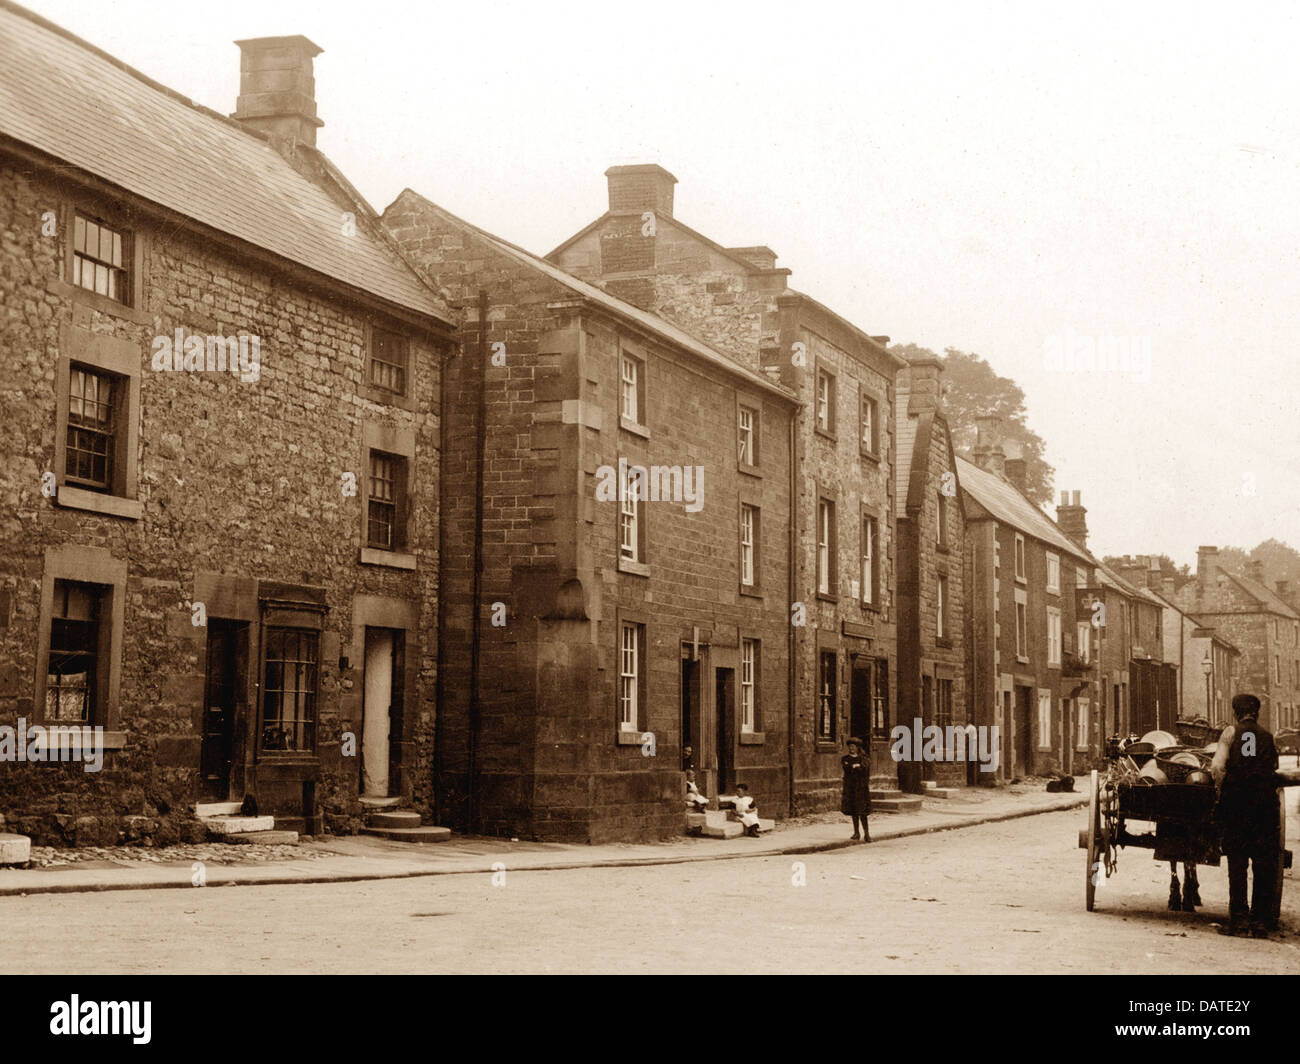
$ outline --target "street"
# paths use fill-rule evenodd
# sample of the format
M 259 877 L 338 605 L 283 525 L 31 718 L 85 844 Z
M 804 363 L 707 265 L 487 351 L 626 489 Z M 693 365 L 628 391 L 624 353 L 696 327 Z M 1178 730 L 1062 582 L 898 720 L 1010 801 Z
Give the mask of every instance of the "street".
M 1269 941 L 1222 937 L 1213 927 L 1227 912 L 1226 864 L 1200 872 L 1204 909 L 1192 915 L 1166 911 L 1168 871 L 1143 850 L 1121 850 L 1118 874 L 1099 888 L 1096 912 L 1084 911 L 1084 854 L 1075 846 L 1084 815 L 1072 810 L 822 853 L 667 865 L 543 871 L 492 872 L 358 883 L 118 891 L 0 898 L 0 970 L 9 973 L 967 973 L 1293 973 L 1300 969 L 1300 895 L 1293 871 L 1286 872 L 1281 935 Z M 1290 798 L 1290 829 L 1296 827 L 1295 798 Z M 797 887 L 801 862 L 807 883 Z

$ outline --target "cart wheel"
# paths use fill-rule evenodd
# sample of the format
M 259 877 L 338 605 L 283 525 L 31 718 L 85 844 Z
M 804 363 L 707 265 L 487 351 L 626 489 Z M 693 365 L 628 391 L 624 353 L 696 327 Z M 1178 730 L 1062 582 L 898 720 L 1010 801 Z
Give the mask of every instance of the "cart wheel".
M 1085 887 L 1086 911 L 1094 911 L 1097 871 L 1096 867 L 1099 857 L 1099 844 L 1101 832 L 1098 773 L 1094 768 L 1090 775 L 1087 821 L 1087 862 L 1085 868 Z

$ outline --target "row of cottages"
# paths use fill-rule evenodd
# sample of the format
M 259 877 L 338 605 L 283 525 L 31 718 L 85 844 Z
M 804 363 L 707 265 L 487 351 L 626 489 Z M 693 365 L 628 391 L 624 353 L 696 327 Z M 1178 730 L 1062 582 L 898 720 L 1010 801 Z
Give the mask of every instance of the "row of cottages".
M 1237 663 L 1241 653 L 1234 643 L 1204 619 L 1192 616 L 1175 604 L 1175 578 L 1163 574 L 1158 560 L 1147 556 L 1125 557 L 1114 569 L 1147 597 L 1158 602 L 1162 611 L 1159 633 L 1163 646 L 1163 661 L 1170 666 L 1172 690 L 1158 688 L 1159 698 L 1152 727 L 1173 732 L 1180 716 L 1190 720 L 1202 719 L 1212 723 L 1225 723 L 1231 719 L 1230 706 L 1232 696 L 1238 691 Z
M 456 332 L 453 311 L 403 260 L 369 208 L 316 148 L 310 41 L 297 37 L 241 41 L 241 92 L 234 121 L 195 105 L 30 12 L 4 2 L 0 7 L 0 288 L 0 419 L 5 427 L 0 544 L 0 726 L 102 726 L 107 753 L 98 773 L 75 763 L 0 762 L 0 815 L 39 843 L 113 843 L 124 835 L 166 842 L 203 830 L 191 818 L 195 802 L 251 798 L 282 825 L 309 832 L 356 828 L 362 795 L 400 796 L 421 811 L 431 811 L 439 535 L 440 366 Z
M 1236 687 L 1257 693 L 1262 700 L 1260 723 L 1273 730 L 1300 725 L 1300 609 L 1290 599 L 1288 584 L 1280 581 L 1275 590 L 1265 584 L 1260 563 L 1250 563 L 1246 574 L 1231 573 L 1220 564 L 1217 546 L 1203 546 L 1198 549 L 1197 574 L 1170 597 L 1172 602 L 1203 625 L 1219 633 L 1239 651 L 1234 684 L 1229 684 L 1228 701 Z M 1217 703 L 1220 689 L 1216 683 L 1209 691 Z M 1225 720 L 1226 714 L 1221 714 L 1211 720 Z
M 891 797 L 898 789 L 921 790 L 921 767 L 895 763 L 889 750 L 893 728 L 916 720 L 966 722 L 963 523 L 951 440 L 939 404 L 938 364 L 911 365 L 885 348 L 889 337 L 871 335 L 787 284 L 790 273 L 767 246 L 725 247 L 686 225 L 674 213 L 675 176 L 656 164 L 607 169 L 608 210 L 546 256 L 555 265 L 699 336 L 740 366 L 779 382 L 797 400 L 788 445 L 792 519 L 782 530 L 793 558 L 787 602 L 790 624 L 790 809 L 802 812 L 835 807 L 839 794 L 839 759 L 849 734 L 870 740 L 873 787 L 884 802 L 915 802 Z M 743 443 L 752 423 L 742 411 L 738 427 Z
M 1107 738 L 1171 726 L 1179 711 L 1178 665 L 1166 661 L 1166 603 L 1149 588 L 1136 586 L 1087 552 L 1086 512 L 1077 493 L 1063 493 L 1055 523 L 1026 497 L 1024 460 L 1005 458 L 998 435 L 998 418 L 981 418 L 972 462 L 957 459 L 964 496 L 969 583 L 968 618 L 972 699 L 977 723 L 998 728 L 1001 742 L 999 779 L 1057 772 L 1076 773 L 1101 764 Z

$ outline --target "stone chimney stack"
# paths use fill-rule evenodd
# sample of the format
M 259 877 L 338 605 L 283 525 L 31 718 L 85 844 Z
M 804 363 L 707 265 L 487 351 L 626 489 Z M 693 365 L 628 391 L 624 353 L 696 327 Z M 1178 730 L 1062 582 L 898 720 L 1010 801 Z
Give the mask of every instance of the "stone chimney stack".
M 674 186 L 677 182 L 676 177 L 657 164 L 639 164 L 641 165 L 613 166 L 605 171 L 608 184 L 609 209 L 610 213 L 651 211 L 669 217 L 673 215 Z
M 1247 564 L 1247 575 L 1252 579 L 1260 584 L 1264 584 L 1264 579 L 1263 562 L 1256 560 L 1250 560 Z
M 1005 463 L 1006 479 L 1023 494 L 1027 494 L 1027 465 L 1025 459 L 1021 457 L 1007 457 Z
M 1058 526 L 1067 536 L 1081 547 L 1086 549 L 1087 530 L 1086 521 L 1086 510 L 1081 503 L 1081 493 L 1077 490 L 1070 492 L 1062 490 L 1060 503 L 1056 509 Z
M 1147 559 L 1146 580 L 1146 585 L 1149 589 L 1158 590 L 1162 587 L 1162 572 L 1159 560 L 1153 556 Z
M 1197 574 L 1198 584 L 1203 588 L 1212 587 L 1217 583 L 1218 560 L 1218 548 L 1214 546 L 1199 546 L 1198 551 Z
M 924 411 L 933 411 L 941 408 L 943 364 L 941 360 L 933 356 L 926 355 L 907 358 L 908 365 L 900 374 L 906 377 L 903 389 L 909 393 L 908 414 L 918 414 Z
M 990 472 L 999 477 L 1005 479 L 1005 455 L 1002 447 L 1000 428 L 1001 417 L 995 415 L 985 415 L 976 418 L 977 430 L 977 438 L 972 454 L 975 464 L 980 468 Z
M 304 36 L 295 36 L 248 39 L 235 42 L 241 50 L 240 92 L 233 118 L 252 128 L 283 140 L 315 147 L 317 129 L 324 124 L 316 115 L 314 91 L 313 60 L 323 50 Z

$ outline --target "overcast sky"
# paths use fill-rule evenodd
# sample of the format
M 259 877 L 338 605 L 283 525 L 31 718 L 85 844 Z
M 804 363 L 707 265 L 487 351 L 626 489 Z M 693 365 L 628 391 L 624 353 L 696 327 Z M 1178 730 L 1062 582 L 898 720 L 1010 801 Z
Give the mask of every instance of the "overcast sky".
M 315 66 L 321 147 L 380 211 L 407 185 L 483 228 L 543 254 L 605 210 L 608 165 L 656 161 L 678 176 L 675 216 L 724 245 L 769 244 L 796 286 L 872 333 L 941 350 L 951 346 L 978 353 L 1025 389 L 1031 426 L 1045 438 L 1058 489 L 1080 489 L 1096 553 L 1164 552 L 1194 564 L 1197 543 L 1250 547 L 1271 536 L 1300 547 L 1300 390 L 1297 386 L 1300 222 L 1300 17 L 1280 4 L 1119 4 L 673 3 L 356 3 L 233 0 L 212 4 L 27 0 L 33 9 L 199 103 L 229 114 L 238 91 L 238 38 L 302 33 L 324 49 Z M 1129 368 L 1093 372 L 1048 360 L 1069 337 L 1112 343 Z

